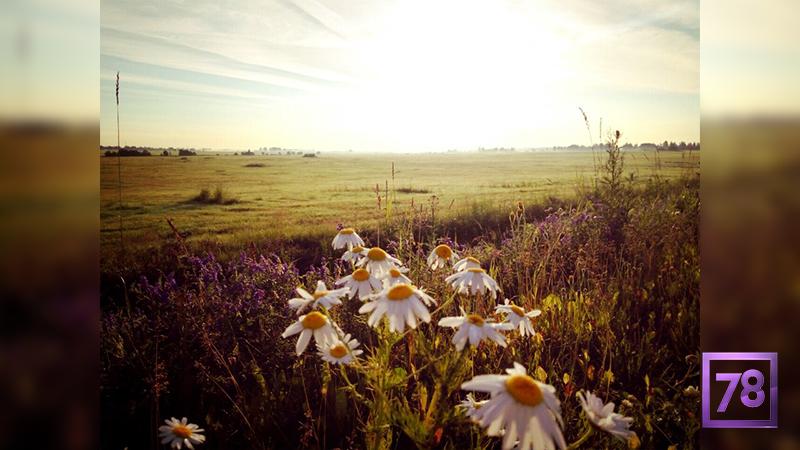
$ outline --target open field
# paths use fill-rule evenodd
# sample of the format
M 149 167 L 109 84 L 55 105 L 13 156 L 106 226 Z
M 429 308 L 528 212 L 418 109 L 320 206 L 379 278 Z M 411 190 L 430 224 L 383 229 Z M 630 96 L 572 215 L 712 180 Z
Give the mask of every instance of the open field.
M 514 153 L 379 154 L 323 154 L 315 159 L 292 156 L 219 156 L 122 158 L 122 209 L 118 201 L 117 158 L 101 158 L 101 243 L 105 259 L 119 249 L 119 216 L 122 215 L 125 245 L 130 253 L 159 245 L 173 234 L 164 219 L 171 218 L 189 243 L 210 242 L 225 245 L 239 245 L 271 238 L 280 239 L 330 232 L 340 222 L 363 228 L 371 227 L 386 214 L 386 183 L 394 212 L 413 205 L 430 209 L 431 197 L 436 196 L 436 207 L 442 216 L 468 215 L 481 208 L 508 211 L 518 202 L 540 202 L 550 196 L 567 198 L 592 185 L 595 173 L 592 152 L 518 152 Z M 699 170 L 699 154 L 676 152 L 630 152 L 625 154 L 625 173 L 634 175 L 638 183 L 656 176 L 672 178 Z M 217 204 L 192 201 L 204 189 L 209 189 L 211 197 L 219 186 L 226 196 Z M 378 209 L 376 185 L 380 188 L 382 204 Z

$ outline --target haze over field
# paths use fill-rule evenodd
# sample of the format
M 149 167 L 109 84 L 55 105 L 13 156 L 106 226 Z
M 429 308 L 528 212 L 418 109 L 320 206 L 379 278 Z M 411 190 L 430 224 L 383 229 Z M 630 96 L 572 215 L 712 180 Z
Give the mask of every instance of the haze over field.
M 589 112 L 596 140 L 600 116 L 607 129 L 621 129 L 629 142 L 699 141 L 698 52 L 698 1 L 669 2 L 617 0 L 601 5 L 590 1 L 476 2 L 371 2 L 301 0 L 266 2 L 251 1 L 222 6 L 213 1 L 180 2 L 103 0 L 101 25 L 101 144 L 116 145 L 114 82 L 116 71 L 121 71 L 121 144 L 209 148 L 255 148 L 266 146 L 328 150 L 383 151 L 428 151 L 454 148 L 547 146 L 589 142 L 578 106 Z

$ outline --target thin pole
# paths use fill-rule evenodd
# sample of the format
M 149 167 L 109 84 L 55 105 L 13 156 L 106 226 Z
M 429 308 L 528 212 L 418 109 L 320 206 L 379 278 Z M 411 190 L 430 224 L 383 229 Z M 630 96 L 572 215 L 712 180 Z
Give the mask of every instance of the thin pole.
M 116 75 L 116 89 L 115 93 L 116 99 L 116 110 L 117 132 L 117 139 L 118 143 L 117 147 L 118 171 L 118 192 L 119 216 L 118 214 L 119 222 L 119 228 L 120 244 L 122 255 L 124 256 L 123 224 L 122 217 L 122 196 L 121 173 L 121 155 L 120 138 L 119 115 L 119 70 Z

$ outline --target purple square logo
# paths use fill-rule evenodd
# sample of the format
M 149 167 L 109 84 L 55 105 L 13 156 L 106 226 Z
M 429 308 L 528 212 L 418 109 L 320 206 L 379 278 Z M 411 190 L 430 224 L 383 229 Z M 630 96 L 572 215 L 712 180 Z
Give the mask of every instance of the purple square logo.
M 703 353 L 702 370 L 702 422 L 704 428 L 778 428 L 777 407 L 777 397 L 778 393 L 777 382 L 777 353 L 760 353 L 734 352 L 732 353 Z

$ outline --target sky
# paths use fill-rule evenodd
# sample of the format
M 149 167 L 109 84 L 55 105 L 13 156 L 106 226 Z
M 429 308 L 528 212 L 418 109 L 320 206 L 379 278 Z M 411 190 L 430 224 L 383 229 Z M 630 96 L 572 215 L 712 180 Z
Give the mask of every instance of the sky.
M 327 151 L 395 151 L 408 152 L 501 147 L 522 148 L 597 143 L 608 130 L 619 129 L 625 142 L 699 141 L 700 93 L 698 0 L 659 1 L 649 0 L 426 1 L 298 0 L 261 1 L 177 0 L 100 0 L 100 138 L 103 145 L 116 145 L 115 74 L 120 71 L 120 132 L 122 145 L 227 149 L 278 147 Z M 578 109 L 583 107 L 592 123 L 590 134 Z
M 702 4 L 701 81 L 701 110 L 703 117 L 715 118 L 768 117 L 800 117 L 800 20 L 800 3 L 795 0 L 772 0 L 768 2 L 755 2 L 751 0 L 704 0 Z

